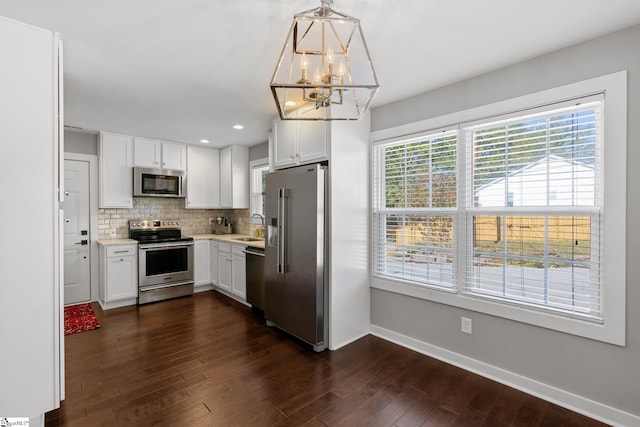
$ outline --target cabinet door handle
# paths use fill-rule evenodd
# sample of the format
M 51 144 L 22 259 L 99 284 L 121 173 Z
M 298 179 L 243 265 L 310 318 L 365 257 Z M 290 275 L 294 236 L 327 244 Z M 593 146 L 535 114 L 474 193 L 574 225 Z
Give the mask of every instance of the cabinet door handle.
M 114 251 L 114 253 L 126 253 L 130 251 L 128 250 L 118 250 Z

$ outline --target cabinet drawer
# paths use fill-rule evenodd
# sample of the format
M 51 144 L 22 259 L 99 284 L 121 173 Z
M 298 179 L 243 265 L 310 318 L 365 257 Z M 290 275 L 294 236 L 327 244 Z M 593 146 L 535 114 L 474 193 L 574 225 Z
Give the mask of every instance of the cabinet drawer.
M 227 243 L 223 243 L 221 241 L 218 245 L 218 250 L 219 252 L 230 253 L 231 251 L 231 244 Z
M 240 255 L 244 255 L 244 251 L 246 247 L 246 245 L 234 245 L 236 244 L 232 245 L 232 253 L 235 254 Z
M 133 256 L 137 254 L 137 246 L 115 246 L 111 247 L 106 247 L 106 256 L 110 258 L 111 257 Z

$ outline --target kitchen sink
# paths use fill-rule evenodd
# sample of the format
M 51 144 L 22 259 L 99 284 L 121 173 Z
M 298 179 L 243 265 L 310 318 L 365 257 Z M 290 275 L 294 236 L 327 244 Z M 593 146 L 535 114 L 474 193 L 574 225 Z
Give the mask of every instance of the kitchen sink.
M 251 237 L 237 237 L 239 238 L 234 238 L 231 240 L 247 242 L 259 241 L 263 241 L 265 240 L 261 238 Z

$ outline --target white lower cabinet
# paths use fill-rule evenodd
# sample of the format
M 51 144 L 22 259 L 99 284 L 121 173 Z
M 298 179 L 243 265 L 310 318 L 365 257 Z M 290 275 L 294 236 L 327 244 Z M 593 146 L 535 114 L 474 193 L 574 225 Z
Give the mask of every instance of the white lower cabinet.
M 211 289 L 210 251 L 210 240 L 194 240 L 194 292 L 198 292 Z
M 241 299 L 246 301 L 246 256 L 244 252 L 245 246 L 243 245 L 232 245 L 232 293 Z
M 219 263 L 218 256 L 218 250 L 219 242 L 214 240 L 210 241 L 210 276 L 211 282 L 214 286 L 218 285 L 219 272 L 218 261 Z
M 239 301 L 246 302 L 246 260 L 244 251 L 245 245 L 238 245 L 220 241 L 212 240 L 210 248 L 210 263 L 211 281 L 217 289 Z
M 99 245 L 100 269 L 100 303 L 103 309 L 108 309 L 120 307 L 128 305 L 134 305 L 137 303 L 138 289 L 138 277 L 137 244 L 121 244 L 123 245 Z
M 232 267 L 231 248 L 231 244 L 227 243 L 218 243 L 218 287 L 228 292 L 231 292 L 232 286 Z

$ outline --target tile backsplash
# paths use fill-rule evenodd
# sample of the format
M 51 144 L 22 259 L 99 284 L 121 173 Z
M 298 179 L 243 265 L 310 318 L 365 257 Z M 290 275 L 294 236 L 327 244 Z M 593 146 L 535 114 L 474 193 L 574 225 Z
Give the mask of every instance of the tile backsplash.
M 99 236 L 100 240 L 128 238 L 128 220 L 149 219 L 180 219 L 183 234 L 211 234 L 212 227 L 209 219 L 220 216 L 225 217 L 233 226 L 233 232 L 240 234 L 254 234 L 256 226 L 249 224 L 250 209 L 185 209 L 184 204 L 184 199 L 174 198 L 134 198 L 132 209 L 98 209 L 98 220 Z

